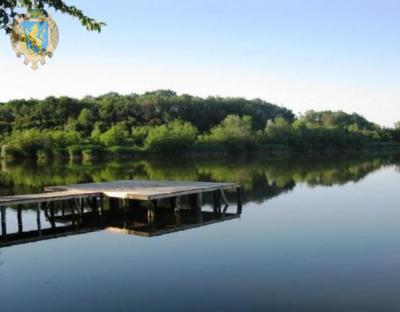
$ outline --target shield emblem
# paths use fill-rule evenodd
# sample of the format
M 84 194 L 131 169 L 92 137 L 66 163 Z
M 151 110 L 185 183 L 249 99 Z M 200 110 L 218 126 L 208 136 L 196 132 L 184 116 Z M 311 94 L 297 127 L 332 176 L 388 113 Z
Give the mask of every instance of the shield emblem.
M 46 51 L 48 46 L 48 41 L 49 23 L 46 21 L 40 21 L 36 22 L 32 21 L 25 21 L 21 23 L 24 34 L 27 47 L 32 53 L 40 54 Z
M 25 59 L 24 63 L 27 65 L 31 63 L 34 70 L 38 69 L 38 63 L 44 65 L 46 56 L 51 58 L 58 44 L 58 37 L 59 35 L 57 26 L 53 19 L 49 17 L 35 17 L 33 18 L 28 15 L 19 15 L 14 21 L 13 30 L 11 38 L 11 42 L 18 58 L 24 55 Z

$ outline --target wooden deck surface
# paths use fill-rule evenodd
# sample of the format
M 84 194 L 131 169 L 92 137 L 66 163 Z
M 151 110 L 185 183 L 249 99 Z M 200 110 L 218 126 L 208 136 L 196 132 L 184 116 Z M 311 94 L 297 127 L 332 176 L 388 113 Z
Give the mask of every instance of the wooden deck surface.
M 45 193 L 33 194 L 19 195 L 0 197 L 0 206 L 8 205 L 12 206 L 13 205 L 28 204 L 35 203 L 39 203 L 60 200 L 76 199 L 96 196 L 100 196 L 103 194 L 100 192 L 94 191 L 76 190 L 72 191 L 66 190 L 67 191 L 62 191 Z
M 45 191 L 52 192 L 66 191 L 75 192 L 101 193 L 109 197 L 126 199 L 147 200 L 153 200 L 178 196 L 223 190 L 236 188 L 240 185 L 233 183 L 194 182 L 162 181 L 148 181 L 133 180 L 129 181 L 121 181 L 97 183 L 93 183 L 59 186 L 47 187 Z

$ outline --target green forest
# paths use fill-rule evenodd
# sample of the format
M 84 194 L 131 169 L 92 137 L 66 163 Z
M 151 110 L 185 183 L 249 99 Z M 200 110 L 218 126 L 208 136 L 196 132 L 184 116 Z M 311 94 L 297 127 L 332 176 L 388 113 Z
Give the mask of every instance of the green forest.
M 116 93 L 110 93 L 97 97 L 86 97 L 80 100 L 67 97 L 49 97 L 43 100 L 15 100 L 0 104 L 0 133 L 1 157 L 5 159 L 32 159 L 45 160 L 53 158 L 73 159 L 78 158 L 89 159 L 105 157 L 132 157 L 136 155 L 155 154 L 235 154 L 239 153 L 344 150 L 358 150 L 386 148 L 398 148 L 400 144 L 400 123 L 393 128 L 384 128 L 369 121 L 359 114 L 327 111 L 309 111 L 301 115 L 297 116 L 289 109 L 257 99 L 211 97 L 203 98 L 186 95 L 179 95 L 169 90 L 161 90 L 142 94 L 120 95 Z

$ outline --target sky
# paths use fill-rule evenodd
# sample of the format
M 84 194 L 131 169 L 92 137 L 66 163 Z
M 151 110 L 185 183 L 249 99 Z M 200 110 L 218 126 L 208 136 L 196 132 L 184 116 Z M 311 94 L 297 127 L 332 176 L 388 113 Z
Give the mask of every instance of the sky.
M 35 72 L 23 64 L 23 59 L 17 59 L 7 36 L 0 32 L 0 102 L 18 98 L 44 98 L 50 95 L 80 97 L 115 92 L 124 94 L 141 93 L 158 89 L 172 89 L 180 94 L 184 93 L 205 97 L 210 95 L 236 97 L 261 98 L 269 102 L 287 107 L 298 113 L 310 110 L 342 110 L 349 113 L 356 112 L 381 125 L 390 127 L 400 119 L 400 77 L 400 0 L 279 0 L 95 0 L 64 0 L 69 4 L 76 5 L 90 15 L 108 24 L 100 34 L 85 31 L 76 19 L 50 11 L 58 25 L 60 33 L 59 45 L 52 59 Z

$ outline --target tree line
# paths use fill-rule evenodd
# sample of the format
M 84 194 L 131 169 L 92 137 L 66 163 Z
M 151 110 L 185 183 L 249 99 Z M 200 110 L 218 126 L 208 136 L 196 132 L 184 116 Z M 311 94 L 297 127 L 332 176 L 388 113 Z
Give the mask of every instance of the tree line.
M 63 158 L 90 158 L 108 155 L 130 156 L 143 153 L 175 153 L 218 152 L 226 153 L 249 152 L 260 150 L 319 149 L 364 148 L 371 145 L 396 145 L 400 140 L 400 123 L 394 128 L 383 128 L 359 115 L 328 111 L 319 112 L 309 111 L 298 117 L 289 109 L 257 99 L 211 97 L 203 98 L 186 95 L 179 95 L 169 90 L 161 90 L 142 94 L 120 95 L 114 92 L 97 97 L 86 97 L 80 100 L 67 97 L 49 97 L 44 100 L 15 100 L 0 104 L 0 140 L 3 158 L 30 158 L 47 159 L 52 157 Z

